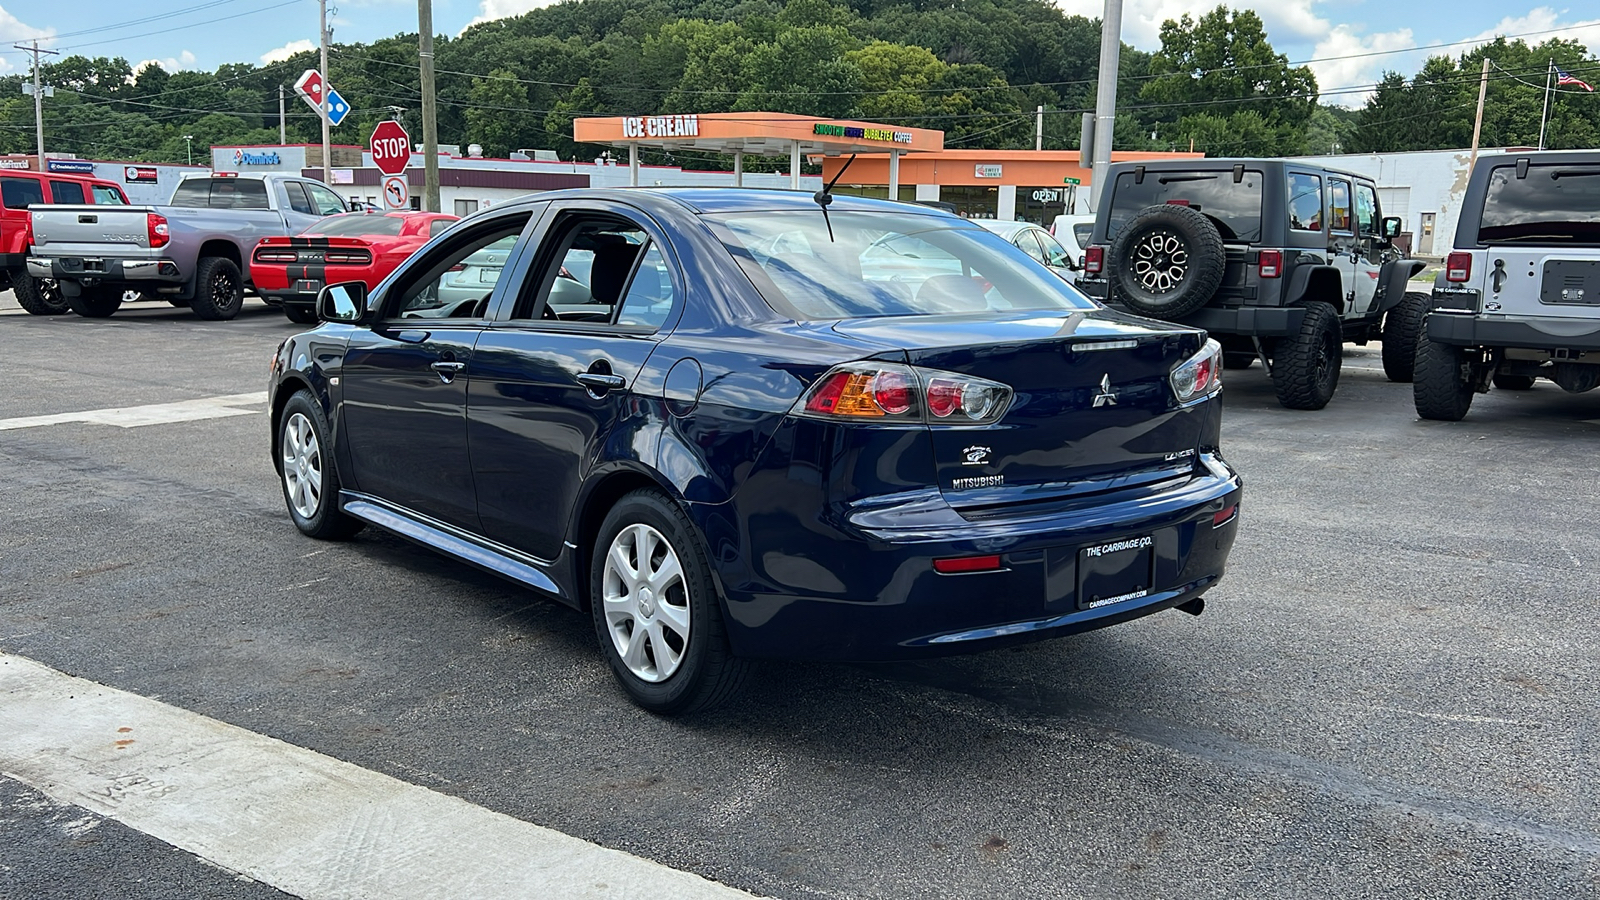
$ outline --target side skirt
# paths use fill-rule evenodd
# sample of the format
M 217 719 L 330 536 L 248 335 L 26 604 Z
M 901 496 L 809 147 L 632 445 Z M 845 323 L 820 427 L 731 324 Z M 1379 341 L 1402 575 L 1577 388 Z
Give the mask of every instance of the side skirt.
M 444 553 L 483 570 L 547 594 L 570 606 L 579 606 L 578 599 L 562 588 L 548 571 L 557 566 L 556 562 L 539 559 L 469 531 L 448 524 L 373 496 L 353 491 L 340 491 L 340 508 L 347 514 L 429 548 Z

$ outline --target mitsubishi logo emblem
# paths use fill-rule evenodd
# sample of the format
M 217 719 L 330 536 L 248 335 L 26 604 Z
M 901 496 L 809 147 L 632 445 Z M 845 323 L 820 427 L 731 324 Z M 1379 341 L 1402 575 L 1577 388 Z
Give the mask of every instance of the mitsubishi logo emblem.
M 1109 379 L 1109 372 L 1103 376 L 1099 386 L 1099 392 L 1093 397 L 1092 408 L 1099 408 L 1105 406 L 1115 406 L 1117 402 L 1117 394 L 1111 390 Z

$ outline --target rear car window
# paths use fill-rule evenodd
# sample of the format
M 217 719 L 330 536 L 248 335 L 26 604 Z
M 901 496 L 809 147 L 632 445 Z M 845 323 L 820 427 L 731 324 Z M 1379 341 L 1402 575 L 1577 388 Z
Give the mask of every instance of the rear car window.
M 1093 223 L 1083 223 L 1072 226 L 1072 231 L 1078 245 L 1081 247 L 1087 246 L 1090 242 L 1093 229 Z
M 1530 166 L 1525 178 L 1517 179 L 1515 166 L 1497 166 L 1491 171 L 1478 237 L 1480 243 L 1555 242 L 1600 245 L 1600 165 L 1553 164 Z
M 1008 310 L 1086 310 L 1095 305 L 999 235 L 945 216 L 904 215 L 892 212 L 833 212 L 825 219 L 820 208 L 814 211 L 749 213 L 705 218 L 772 308 L 800 321 Z
M 405 223 L 404 219 L 396 216 L 378 215 L 357 215 L 334 215 L 320 220 L 309 227 L 302 233 L 326 236 L 357 236 L 376 235 L 399 236 Z
M 83 187 L 81 183 L 51 180 L 51 186 L 52 202 L 58 204 L 84 204 L 86 200 Z
M 222 209 L 269 209 L 266 183 L 257 179 L 227 178 L 201 178 L 186 180 L 180 184 L 169 205 L 181 207 L 206 207 Z
M 1113 240 L 1123 224 L 1146 207 L 1170 203 L 1188 206 L 1207 215 L 1217 224 L 1224 240 L 1250 242 L 1259 240 L 1261 236 L 1263 172 L 1248 169 L 1240 182 L 1234 183 L 1232 170 L 1213 172 L 1146 172 L 1142 184 L 1137 182 L 1135 172 L 1124 172 L 1117 176 L 1107 227 L 1107 241 Z
M 40 182 L 33 179 L 13 177 L 0 177 L 0 200 L 6 208 L 20 209 L 32 204 L 44 204 L 43 190 Z

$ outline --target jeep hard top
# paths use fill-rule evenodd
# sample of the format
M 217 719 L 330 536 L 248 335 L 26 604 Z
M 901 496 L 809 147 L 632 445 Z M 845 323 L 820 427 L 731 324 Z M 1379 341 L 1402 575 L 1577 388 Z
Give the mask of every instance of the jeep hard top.
M 1192 159 L 1113 163 L 1099 203 L 1079 287 L 1100 300 L 1138 314 L 1204 328 L 1222 344 L 1229 368 L 1244 368 L 1259 358 L 1269 370 L 1280 404 L 1293 409 L 1321 409 L 1337 389 L 1343 343 L 1382 340 L 1384 369 L 1391 381 L 1410 381 L 1417 336 L 1428 302 L 1426 293 L 1406 294 L 1406 283 L 1424 264 L 1404 257 L 1393 243 L 1401 220 L 1383 219 L 1376 185 L 1364 176 L 1284 159 Z
M 1475 163 L 1462 202 L 1454 246 L 1436 280 L 1416 357 L 1415 406 L 1422 418 L 1458 421 L 1466 415 L 1475 393 L 1496 389 L 1529 390 L 1538 378 L 1547 378 L 1568 392 L 1581 393 L 1600 386 L 1600 151 L 1562 152 L 1512 152 L 1481 156 Z

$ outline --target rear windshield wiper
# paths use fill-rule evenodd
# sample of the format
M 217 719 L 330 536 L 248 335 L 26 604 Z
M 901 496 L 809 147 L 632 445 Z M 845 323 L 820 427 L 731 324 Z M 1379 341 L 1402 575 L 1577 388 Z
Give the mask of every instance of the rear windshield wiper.
M 1600 167 L 1595 168 L 1571 169 L 1559 169 L 1552 172 L 1550 177 L 1554 180 L 1569 177 L 1577 177 L 1600 176 Z

